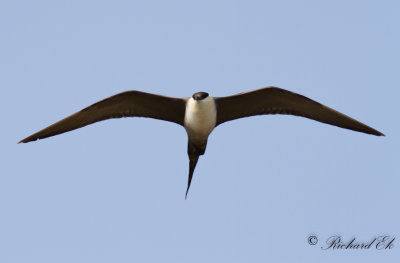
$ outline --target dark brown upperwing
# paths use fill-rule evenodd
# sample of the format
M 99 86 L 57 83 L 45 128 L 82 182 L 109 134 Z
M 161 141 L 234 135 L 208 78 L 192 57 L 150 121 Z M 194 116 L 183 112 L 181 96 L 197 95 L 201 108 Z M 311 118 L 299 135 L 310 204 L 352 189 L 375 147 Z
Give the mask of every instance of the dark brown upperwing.
M 66 132 L 100 121 L 112 118 L 131 117 L 148 117 L 173 122 L 183 126 L 185 111 L 186 99 L 168 97 L 137 91 L 126 91 L 100 101 L 52 125 L 20 141 L 24 143 L 45 138 Z
M 306 97 L 286 90 L 274 87 L 267 87 L 261 89 L 226 97 L 215 98 L 217 110 L 217 125 L 235 119 L 257 115 L 272 114 L 286 114 L 300 116 L 312 119 L 321 122 L 356 131 L 379 136 L 383 136 L 382 133 L 362 123 L 343 114 Z

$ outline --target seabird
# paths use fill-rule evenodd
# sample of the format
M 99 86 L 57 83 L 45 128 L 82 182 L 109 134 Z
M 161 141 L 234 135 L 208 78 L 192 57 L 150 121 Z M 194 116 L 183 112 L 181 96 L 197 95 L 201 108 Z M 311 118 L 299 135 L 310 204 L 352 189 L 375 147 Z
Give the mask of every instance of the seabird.
M 173 122 L 182 126 L 186 129 L 188 138 L 189 174 L 185 198 L 186 198 L 190 187 L 193 175 L 199 156 L 205 153 L 208 137 L 215 127 L 225 122 L 245 117 L 270 114 L 285 114 L 305 117 L 310 119 L 348 129 L 378 136 L 384 136 L 384 134 L 356 120 L 306 97 L 277 87 L 267 87 L 226 97 L 213 97 L 205 92 L 197 92 L 190 98 L 178 98 L 162 96 L 133 90 L 120 93 L 100 101 L 18 142 L 25 143 L 49 137 L 73 130 L 100 121 L 112 118 L 131 117 L 146 117 Z

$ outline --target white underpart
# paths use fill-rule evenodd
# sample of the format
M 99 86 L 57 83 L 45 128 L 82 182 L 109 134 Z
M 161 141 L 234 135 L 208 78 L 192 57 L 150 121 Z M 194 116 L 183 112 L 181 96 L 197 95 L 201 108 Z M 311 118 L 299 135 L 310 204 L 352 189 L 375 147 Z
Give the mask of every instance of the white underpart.
M 216 123 L 216 108 L 214 100 L 211 96 L 209 96 L 202 100 L 195 100 L 192 98 L 189 99 L 186 106 L 184 125 L 187 132 L 191 140 L 202 142 L 201 141 L 207 140 L 208 136 L 212 131 L 215 127 Z

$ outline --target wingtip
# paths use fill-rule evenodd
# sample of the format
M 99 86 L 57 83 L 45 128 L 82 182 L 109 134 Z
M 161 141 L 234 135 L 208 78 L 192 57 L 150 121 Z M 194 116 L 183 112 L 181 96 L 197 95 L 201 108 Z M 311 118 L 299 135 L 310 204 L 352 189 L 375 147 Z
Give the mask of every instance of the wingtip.
M 34 141 L 39 140 L 39 138 L 30 136 L 18 142 L 18 144 L 22 143 L 26 143 Z
M 30 141 L 31 140 L 26 140 L 29 138 L 26 138 L 18 142 L 18 144 L 22 143 L 26 143 Z

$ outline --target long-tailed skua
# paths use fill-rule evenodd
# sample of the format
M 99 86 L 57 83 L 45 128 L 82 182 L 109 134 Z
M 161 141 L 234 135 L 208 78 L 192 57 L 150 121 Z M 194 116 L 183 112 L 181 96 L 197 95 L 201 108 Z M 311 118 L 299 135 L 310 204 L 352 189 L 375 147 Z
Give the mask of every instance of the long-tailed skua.
M 186 198 L 191 184 L 192 178 L 199 156 L 205 153 L 208 137 L 215 127 L 225 122 L 245 117 L 270 114 L 286 114 L 300 116 L 344 128 L 378 136 L 385 136 L 382 133 L 356 120 L 306 97 L 277 87 L 266 87 L 260 89 L 231 96 L 214 98 L 205 92 L 197 92 L 190 98 L 174 98 L 137 91 L 126 91 L 100 101 L 20 141 L 25 143 L 49 137 L 73 130 L 100 121 L 112 118 L 131 117 L 148 117 L 173 122 L 182 126 L 186 129 L 188 137 L 189 174 L 185 198 Z

